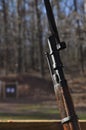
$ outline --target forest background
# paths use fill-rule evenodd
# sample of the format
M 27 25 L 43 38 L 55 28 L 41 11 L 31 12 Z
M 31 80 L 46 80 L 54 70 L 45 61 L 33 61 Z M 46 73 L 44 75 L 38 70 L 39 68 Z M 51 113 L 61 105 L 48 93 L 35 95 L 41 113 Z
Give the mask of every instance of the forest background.
M 53 96 L 50 95 L 47 95 L 47 93 L 49 90 L 48 90 L 49 88 L 45 89 L 45 86 L 43 91 L 43 88 L 41 87 L 40 86 L 44 86 L 48 85 L 45 83 L 45 85 L 43 83 L 44 83 L 44 80 L 50 80 L 49 69 L 48 69 L 47 61 L 46 61 L 45 53 L 48 50 L 47 39 L 50 34 L 49 25 L 48 25 L 48 20 L 47 20 L 46 11 L 45 12 L 44 1 L 43 0 L 0 0 L 0 77 L 5 76 L 8 77 L 10 75 L 10 76 L 15 76 L 15 75 L 21 77 L 21 75 L 32 75 L 40 78 L 37 80 L 35 79 L 31 81 L 34 82 L 34 89 L 35 91 L 32 90 L 32 92 L 34 92 L 32 95 L 36 95 L 28 98 L 28 103 L 31 103 L 30 100 L 32 101 L 33 98 L 33 102 L 35 104 L 35 106 L 34 105 L 32 107 L 29 108 L 29 106 L 32 104 L 29 104 L 29 106 L 24 108 L 24 111 L 27 111 L 28 108 L 28 113 L 30 114 L 31 112 L 30 109 L 33 109 L 33 112 L 35 110 L 38 118 L 38 115 L 41 115 L 43 119 L 43 116 L 44 116 L 44 119 L 47 116 L 47 119 L 49 116 L 46 113 L 44 114 L 45 107 L 48 113 L 52 103 L 52 109 L 55 106 L 55 111 L 54 111 L 50 109 L 50 113 L 52 113 L 53 115 L 55 115 L 54 117 L 51 116 L 52 118 L 56 118 L 56 113 L 59 113 L 56 111 L 57 105 L 55 104 L 56 100 L 54 100 L 55 98 Z M 70 84 L 70 88 L 73 95 L 73 98 L 75 99 L 76 108 L 81 111 L 80 112 L 83 111 L 83 114 L 86 119 L 86 114 L 84 113 L 84 111 L 86 112 L 85 102 L 86 103 L 85 91 L 86 92 L 86 0 L 51 0 L 52 9 L 53 9 L 54 15 L 55 16 L 56 25 L 57 25 L 58 30 L 61 41 L 65 41 L 67 46 L 67 48 L 64 51 L 61 52 L 61 58 L 64 66 L 65 73 Z M 43 98 L 43 104 L 39 105 L 40 103 L 36 104 L 38 100 L 38 99 Z M 4 109 L 3 108 L 7 106 L 8 109 L 9 105 L 8 103 L 7 104 L 1 104 L 2 107 L 2 112 Z M 17 113 L 13 109 L 14 108 L 14 104 L 12 108 L 12 104 L 11 103 L 12 111 L 13 113 Z M 48 106 L 47 106 L 47 102 L 44 102 L 49 99 L 50 102 L 50 105 L 48 101 Z M 38 114 L 38 111 L 43 110 L 41 114 Z M 22 108 L 18 106 L 15 106 L 16 107 L 18 108 L 18 110 Z M 42 89 L 41 91 L 42 91 L 43 93 L 40 93 L 40 89 Z M 35 97 L 35 102 L 33 97 Z M 42 97 L 42 94 L 45 95 Z M 41 108 L 41 105 L 42 105 L 42 109 L 40 109 Z M 7 110 L 7 111 L 9 113 L 10 111 Z M 44 91 L 48 91 L 44 93 Z M 36 105 L 38 105 L 37 107 L 35 107 Z M 4 111 L 6 116 L 6 112 Z M 23 103 L 26 101 L 23 101 Z M 43 97 L 45 96 L 46 98 Z M 28 78 L 28 80 L 30 79 Z M 39 86 L 39 88 L 37 88 Z M 31 96 L 31 95 L 28 95 Z M 24 99 L 24 96 L 23 99 Z M 34 115 L 34 112 L 33 115 Z M 73 88 L 73 90 L 72 89 Z M 54 95 L 54 93 L 53 94 Z M 27 112 L 26 113 L 27 114 Z
M 40 1 L 36 0 L 0 0 L 0 70 L 1 70 L 0 74 L 18 73 L 22 73 L 29 72 L 29 70 L 34 70 L 40 73 L 41 76 L 44 76 L 45 71 L 46 73 L 47 66 L 45 58 L 45 54 L 44 54 L 47 49 L 47 39 L 49 35 L 49 28 L 47 20 L 46 13 L 43 1 L 41 0 Z M 61 40 L 61 41 L 65 41 L 67 45 L 67 49 L 62 53 L 62 59 L 64 63 L 65 67 L 72 68 L 70 67 L 75 65 L 76 69 L 80 68 L 80 71 L 84 72 L 85 67 L 86 55 L 86 45 L 85 40 L 86 42 L 86 35 L 85 37 L 86 31 L 86 4 L 85 0 L 72 0 L 68 1 L 64 0 L 51 0 L 51 2 L 56 21 L 56 22 Z

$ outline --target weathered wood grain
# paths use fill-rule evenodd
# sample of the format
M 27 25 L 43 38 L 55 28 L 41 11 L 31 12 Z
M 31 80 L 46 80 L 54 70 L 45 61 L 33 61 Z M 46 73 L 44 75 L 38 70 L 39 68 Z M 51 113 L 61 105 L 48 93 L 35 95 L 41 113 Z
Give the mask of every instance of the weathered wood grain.
M 14 120 L 10 121 L 1 121 L 0 124 L 0 130 L 63 130 L 62 127 L 61 123 L 59 122 L 61 121 L 55 120 L 26 120 L 18 121 L 20 120 L 15 121 Z M 84 121 L 80 121 L 81 129 L 82 130 L 86 130 L 86 120 L 82 120 Z

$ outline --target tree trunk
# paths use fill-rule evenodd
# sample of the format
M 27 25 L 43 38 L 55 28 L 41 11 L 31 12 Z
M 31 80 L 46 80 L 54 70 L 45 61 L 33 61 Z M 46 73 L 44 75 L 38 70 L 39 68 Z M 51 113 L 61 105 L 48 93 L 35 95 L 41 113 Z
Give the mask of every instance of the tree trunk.
M 38 0 L 35 0 L 36 16 L 37 18 L 37 34 L 39 47 L 39 57 L 40 67 L 40 71 L 42 78 L 44 75 L 44 61 L 43 57 L 44 57 L 43 53 L 43 49 L 42 38 L 42 31 L 41 18 L 40 10 L 38 8 Z
M 3 13 L 4 27 L 4 34 L 5 48 L 5 52 L 4 63 L 4 67 L 6 74 L 8 74 L 9 68 L 9 63 L 8 65 L 9 61 L 9 54 L 8 49 L 9 45 L 7 44 L 9 44 L 8 35 L 8 19 L 7 18 L 8 14 L 7 5 L 5 0 L 2 0 Z
M 22 13 L 21 8 L 22 4 L 22 0 L 19 0 L 17 4 L 18 4 L 17 8 L 18 14 L 18 65 L 17 72 L 20 73 L 21 73 L 23 68 L 22 67 L 23 63 L 22 54 L 22 48 L 23 50 L 22 46 L 23 48 L 22 43 Z
M 86 17 L 86 0 L 84 0 L 84 7 L 85 19 Z
M 78 19 L 76 19 L 77 26 L 77 30 L 78 40 L 78 45 L 79 43 L 78 47 L 79 55 L 78 56 L 80 57 L 78 57 L 81 71 L 81 73 L 84 73 L 84 62 L 83 51 L 83 47 L 81 38 L 81 34 L 80 29 L 81 31 L 80 26 L 80 20 Z M 74 8 L 75 6 L 74 10 L 77 14 L 78 13 L 77 4 L 77 0 L 74 0 Z

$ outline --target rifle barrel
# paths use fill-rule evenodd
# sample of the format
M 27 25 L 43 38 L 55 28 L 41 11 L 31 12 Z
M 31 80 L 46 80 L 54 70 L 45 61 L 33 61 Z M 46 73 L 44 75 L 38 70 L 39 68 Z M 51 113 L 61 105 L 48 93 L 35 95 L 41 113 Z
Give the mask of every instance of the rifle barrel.
M 49 23 L 50 29 L 53 35 L 55 35 L 55 36 L 60 44 L 60 41 L 57 29 L 54 16 L 52 10 L 51 4 L 50 4 L 49 0 L 44 0 L 45 5 L 46 9 L 46 11 Z
M 76 115 L 73 102 L 70 94 L 67 82 L 64 75 L 63 68 L 61 67 L 63 67 L 60 56 L 59 51 L 60 51 L 57 46 L 57 41 L 61 46 L 61 44 L 58 33 L 56 26 L 54 17 L 51 6 L 49 0 L 44 0 L 45 5 L 46 9 L 46 11 L 50 27 L 50 29 L 52 34 L 53 35 L 49 37 L 48 42 L 49 40 L 48 44 L 50 52 L 51 53 L 47 53 L 48 64 L 51 72 L 51 76 L 53 80 L 54 87 L 55 93 L 59 107 L 61 117 L 62 121 L 63 127 L 64 130 L 81 130 L 80 127 L 77 116 Z M 64 49 L 64 46 L 61 48 Z

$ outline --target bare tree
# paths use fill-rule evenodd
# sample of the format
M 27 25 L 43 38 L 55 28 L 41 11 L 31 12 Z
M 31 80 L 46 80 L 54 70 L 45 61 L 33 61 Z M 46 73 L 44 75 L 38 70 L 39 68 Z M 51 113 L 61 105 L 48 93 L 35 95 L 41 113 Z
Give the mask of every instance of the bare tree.
M 35 0 L 35 6 L 36 12 L 37 24 L 36 22 L 37 30 L 37 41 L 39 45 L 39 59 L 40 65 L 39 63 L 40 66 L 40 68 L 41 76 L 45 75 L 44 74 L 44 63 L 43 56 L 44 58 L 43 53 L 43 49 L 42 36 L 42 31 L 41 18 L 41 13 L 38 7 L 38 0 Z
M 18 16 L 18 40 L 17 38 L 18 42 L 18 71 L 17 69 L 18 73 L 21 73 L 23 69 L 23 56 L 22 58 L 23 52 L 23 48 L 22 37 L 23 39 L 22 30 L 22 13 L 23 15 L 22 8 L 22 3 L 23 1 L 22 0 L 18 0 L 17 6 Z
M 79 38 L 77 40 L 79 45 L 78 46 L 78 57 L 81 70 L 82 73 L 84 73 L 84 61 L 83 48 L 83 40 L 81 34 L 81 32 L 80 21 L 81 23 L 80 18 L 78 18 L 80 19 L 76 18 L 77 27 L 76 32 L 78 36 L 77 38 Z M 74 0 L 74 10 L 78 16 L 78 9 L 77 4 L 77 0 Z

